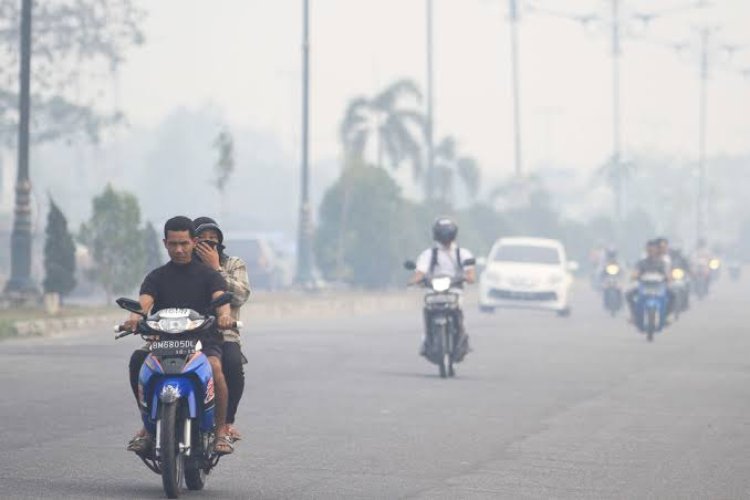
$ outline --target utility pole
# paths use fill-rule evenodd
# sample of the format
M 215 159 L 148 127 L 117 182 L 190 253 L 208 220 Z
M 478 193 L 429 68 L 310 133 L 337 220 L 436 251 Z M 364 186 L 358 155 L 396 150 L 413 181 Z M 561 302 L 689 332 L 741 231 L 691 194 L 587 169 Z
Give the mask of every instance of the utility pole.
M 302 53 L 303 57 L 302 92 L 302 145 L 300 201 L 298 228 L 297 265 L 296 284 L 304 286 L 309 285 L 313 282 L 312 271 L 312 233 L 311 210 L 309 198 L 309 52 L 310 48 L 309 37 L 309 0 L 303 0 L 303 32 Z
M 518 30 L 519 16 L 517 0 L 509 0 L 509 10 L 511 49 L 512 77 L 512 89 L 514 128 L 515 174 L 517 178 L 521 177 L 523 172 L 522 163 L 521 129 L 520 116 L 520 96 L 519 73 L 519 49 Z
M 20 73 L 18 144 L 18 164 L 13 232 L 11 238 L 11 276 L 5 287 L 6 293 L 23 298 L 36 295 L 39 291 L 31 278 L 32 248 L 31 219 L 31 186 L 29 172 L 30 108 L 31 103 L 30 92 L 32 8 L 32 0 L 23 0 L 21 12 L 20 51 Z
M 623 183 L 621 138 L 620 87 L 620 61 L 622 53 L 621 46 L 621 20 L 619 0 L 611 0 L 611 9 L 612 20 L 611 24 L 612 44 L 612 94 L 613 146 L 611 164 L 613 170 L 614 214 L 618 240 L 621 236 L 623 219 Z
M 426 197 L 428 201 L 432 201 L 434 194 L 434 106 L 433 81 L 433 0 L 426 0 L 426 47 L 427 51 L 426 84 L 426 101 L 427 111 L 426 130 L 425 130 L 427 146 L 427 178 Z
M 709 73 L 709 47 L 711 35 L 711 30 L 708 28 L 702 28 L 700 32 L 700 71 L 699 122 L 699 149 L 696 206 L 696 235 L 697 239 L 705 238 L 706 234 L 708 219 L 708 208 L 706 178 L 706 143 L 707 121 L 707 88 Z

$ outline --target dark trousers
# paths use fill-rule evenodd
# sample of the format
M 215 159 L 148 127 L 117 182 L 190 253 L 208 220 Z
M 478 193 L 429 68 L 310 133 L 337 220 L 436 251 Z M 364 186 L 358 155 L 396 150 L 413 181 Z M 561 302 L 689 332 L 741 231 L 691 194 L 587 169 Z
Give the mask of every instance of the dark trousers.
M 234 423 L 237 410 L 244 391 L 245 382 L 243 364 L 245 360 L 239 344 L 235 342 L 225 342 L 223 345 L 222 366 L 228 389 L 228 404 L 226 422 L 230 424 Z M 142 365 L 149 353 L 140 349 L 133 352 L 130 359 L 129 366 L 129 373 L 131 388 L 137 400 L 138 383 L 139 373 Z

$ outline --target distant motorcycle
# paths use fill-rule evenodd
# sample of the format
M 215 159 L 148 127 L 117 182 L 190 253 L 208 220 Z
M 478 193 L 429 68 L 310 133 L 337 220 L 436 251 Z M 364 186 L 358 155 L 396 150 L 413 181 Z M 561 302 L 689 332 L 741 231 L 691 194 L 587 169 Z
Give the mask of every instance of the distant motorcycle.
M 644 273 L 639 280 L 636 296 L 635 321 L 639 330 L 647 335 L 647 340 L 651 343 L 655 334 L 663 330 L 666 323 L 668 295 L 667 288 L 667 283 L 665 277 L 658 273 Z
M 458 349 L 465 348 L 459 345 L 460 333 L 458 318 L 461 306 L 461 294 L 456 290 L 466 282 L 464 278 L 455 279 L 449 276 L 434 276 L 423 280 L 421 286 L 430 290 L 424 297 L 424 307 L 426 322 L 425 357 L 434 364 L 438 365 L 440 378 L 455 377 L 454 364 L 459 354 Z M 416 269 L 415 262 L 407 261 L 403 266 L 408 270 L 412 271 Z M 475 265 L 475 259 L 468 259 L 463 262 L 464 267 Z
M 623 295 L 620 282 L 620 278 L 622 270 L 618 264 L 611 263 L 606 266 L 601 280 L 601 285 L 602 290 L 604 307 L 613 317 L 619 312 L 623 305 Z
M 689 309 L 690 287 L 687 274 L 685 270 L 678 267 L 672 269 L 671 277 L 672 275 L 671 289 L 673 293 L 674 300 L 673 311 L 675 319 L 679 319 L 680 315 Z
M 709 266 L 709 261 L 706 259 L 700 259 L 695 265 L 693 279 L 691 283 L 693 291 L 698 299 L 703 299 L 708 295 L 712 277 L 711 269 Z
M 203 490 L 209 472 L 218 464 L 220 456 L 213 451 L 215 435 L 215 396 L 212 369 L 207 357 L 201 351 L 201 333 L 211 328 L 216 320 L 214 316 L 203 316 L 190 309 L 165 309 L 148 316 L 140 313 L 140 303 L 130 299 L 120 298 L 116 302 L 122 308 L 143 316 L 136 333 L 154 338 L 149 347 L 150 352 L 141 369 L 139 377 L 138 396 L 144 426 L 155 439 L 155 447 L 148 456 L 138 455 L 148 468 L 161 476 L 164 490 L 168 498 L 178 498 L 183 484 L 190 490 Z M 211 310 L 231 302 L 232 294 L 226 293 L 211 303 Z M 128 331 L 122 332 L 117 325 L 115 340 L 132 334 Z M 242 323 L 236 322 L 235 327 L 240 328 Z

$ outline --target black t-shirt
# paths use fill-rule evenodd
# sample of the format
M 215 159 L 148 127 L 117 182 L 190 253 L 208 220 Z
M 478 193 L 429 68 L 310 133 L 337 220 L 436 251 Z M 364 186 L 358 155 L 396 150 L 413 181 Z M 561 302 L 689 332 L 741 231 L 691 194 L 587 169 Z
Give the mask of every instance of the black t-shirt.
M 147 275 L 141 286 L 140 295 L 151 295 L 154 299 L 153 312 L 168 308 L 189 308 L 201 314 L 210 314 L 209 308 L 214 292 L 227 290 L 226 282 L 220 273 L 194 259 L 188 264 L 176 264 L 171 261 L 165 265 L 156 269 Z
M 667 268 L 666 263 L 663 258 L 659 257 L 654 259 L 650 258 L 644 258 L 638 262 L 636 268 L 639 276 L 646 273 L 658 273 L 667 276 Z

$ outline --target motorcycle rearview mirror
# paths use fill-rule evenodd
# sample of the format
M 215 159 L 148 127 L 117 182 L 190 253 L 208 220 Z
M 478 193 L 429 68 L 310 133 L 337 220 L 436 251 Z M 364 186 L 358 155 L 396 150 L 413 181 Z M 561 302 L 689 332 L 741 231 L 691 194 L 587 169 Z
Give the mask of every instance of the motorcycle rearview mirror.
M 135 300 L 126 298 L 118 298 L 116 301 L 117 305 L 122 308 L 133 313 L 138 314 L 145 318 L 146 314 L 141 311 L 141 306 L 139 302 Z
M 233 298 L 233 294 L 230 292 L 226 292 L 214 299 L 213 299 L 210 305 L 210 309 L 215 309 L 225 305 L 230 304 Z
M 462 261 L 463 266 L 467 267 L 476 265 L 477 262 L 475 258 L 469 258 Z
M 403 267 L 407 270 L 412 271 L 416 270 L 416 264 L 412 261 L 408 260 L 404 262 Z

